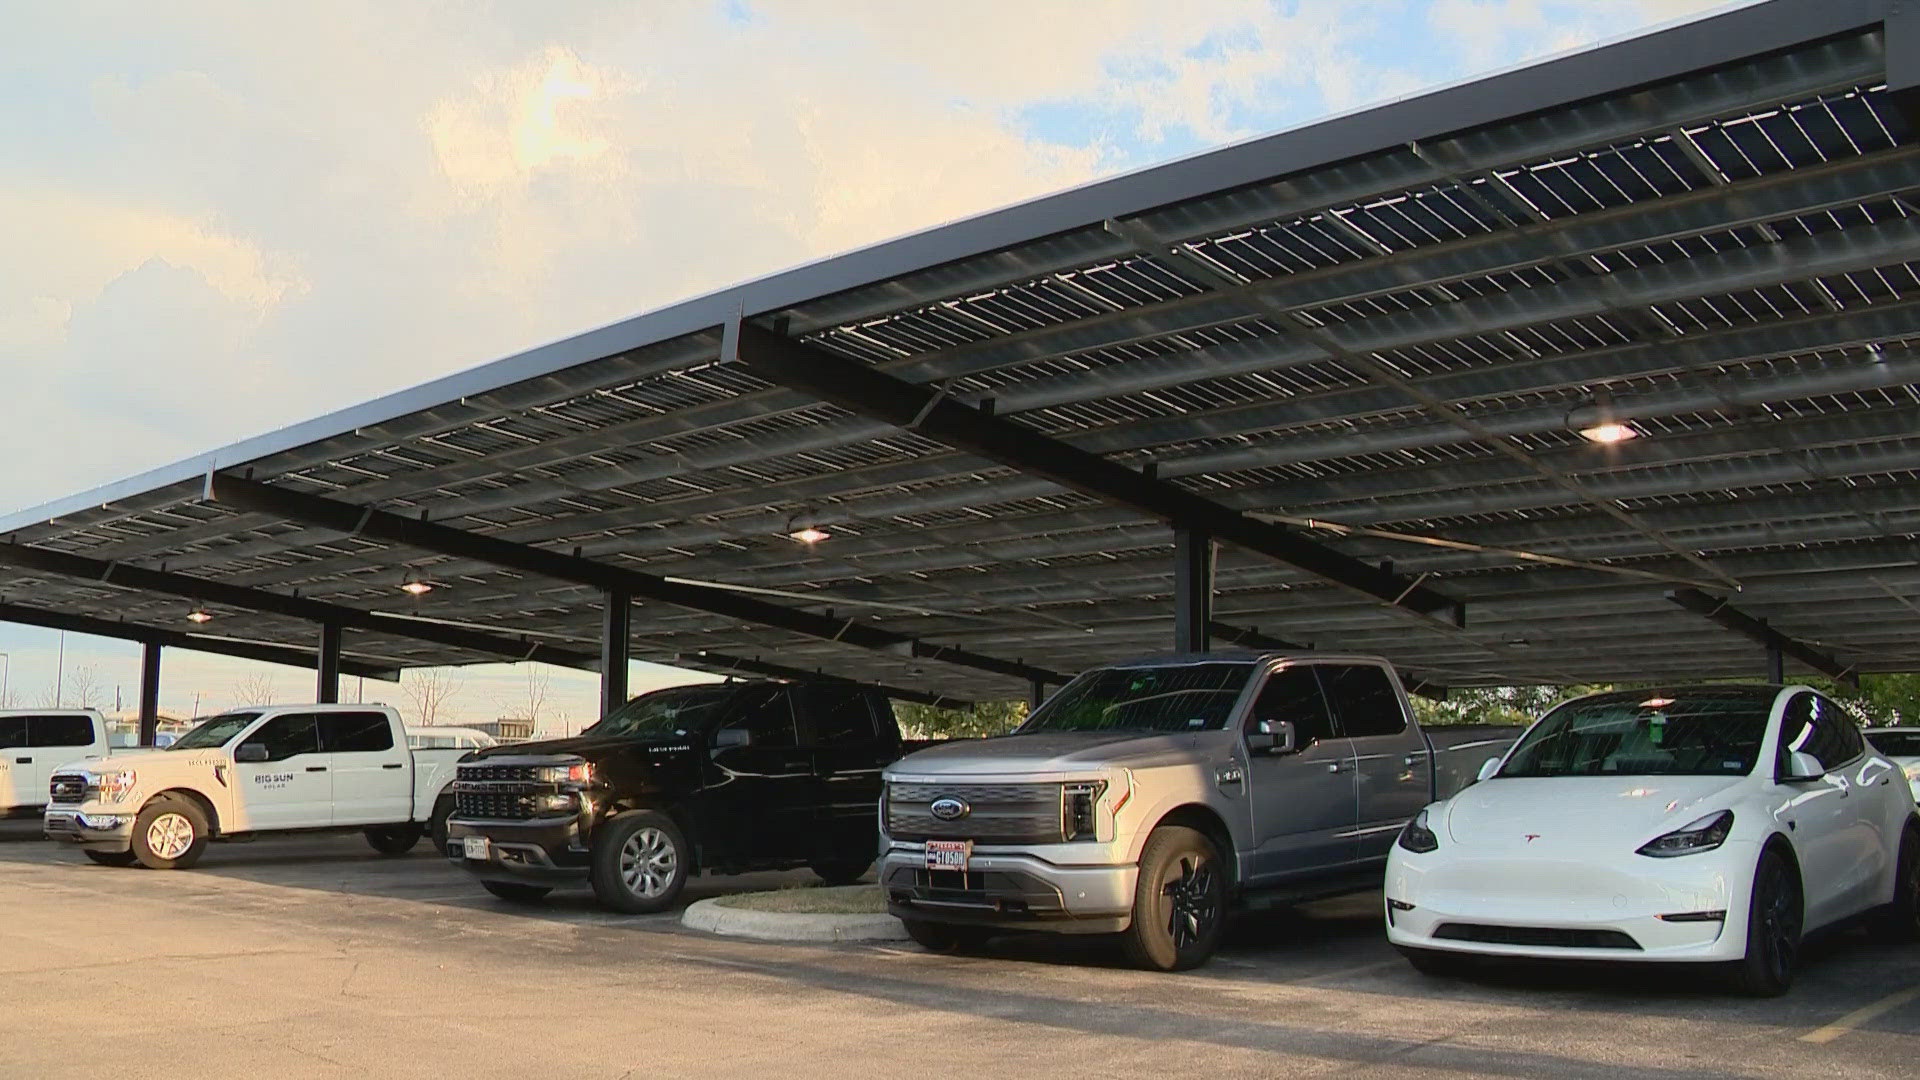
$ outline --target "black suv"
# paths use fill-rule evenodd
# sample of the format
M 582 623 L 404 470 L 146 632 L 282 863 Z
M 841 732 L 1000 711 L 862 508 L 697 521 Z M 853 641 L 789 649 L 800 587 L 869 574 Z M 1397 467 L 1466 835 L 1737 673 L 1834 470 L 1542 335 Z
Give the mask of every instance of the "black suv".
M 888 698 L 871 688 L 848 683 L 737 682 L 663 689 L 634 699 L 576 737 L 490 748 L 462 761 L 454 784 L 455 808 L 448 822 L 446 854 L 496 896 L 519 902 L 538 901 L 558 886 L 588 882 L 602 905 L 624 912 L 655 912 L 673 906 L 692 872 L 724 874 L 808 866 L 829 883 L 852 883 L 870 867 L 878 851 L 877 807 L 882 767 L 922 744 L 903 744 Z

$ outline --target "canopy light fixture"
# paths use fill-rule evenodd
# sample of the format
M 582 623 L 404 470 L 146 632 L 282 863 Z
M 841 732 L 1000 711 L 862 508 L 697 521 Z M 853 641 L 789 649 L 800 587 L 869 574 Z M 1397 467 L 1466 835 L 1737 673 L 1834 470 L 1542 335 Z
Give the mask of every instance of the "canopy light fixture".
M 802 543 L 811 545 L 830 538 L 831 533 L 813 526 L 808 526 L 788 533 L 789 538 Z
M 1639 432 L 1628 424 L 1617 422 L 1603 422 L 1579 430 L 1580 435 L 1592 442 L 1604 445 L 1618 444 L 1639 437 Z
M 410 579 L 401 585 L 400 589 L 405 592 L 417 597 L 425 594 L 433 590 L 434 586 L 426 581 Z
M 197 624 L 203 624 L 212 620 L 214 616 L 202 607 L 196 607 L 185 617 L 190 621 Z

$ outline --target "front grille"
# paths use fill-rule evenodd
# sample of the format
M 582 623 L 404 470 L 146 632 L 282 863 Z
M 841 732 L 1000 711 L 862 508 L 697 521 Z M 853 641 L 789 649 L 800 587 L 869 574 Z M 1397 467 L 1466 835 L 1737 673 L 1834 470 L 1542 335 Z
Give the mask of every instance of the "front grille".
M 465 819 L 523 820 L 536 817 L 535 798 L 533 794 L 501 791 L 455 790 L 455 816 Z
M 514 782 L 527 783 L 536 782 L 536 769 L 541 766 L 525 765 L 494 765 L 481 763 L 459 765 L 457 772 L 458 778 L 463 781 L 488 782 Z
M 86 778 L 82 776 L 58 775 L 51 778 L 50 789 L 50 802 L 58 804 L 79 804 L 85 801 L 87 786 Z
M 537 778 L 539 769 L 546 767 L 539 763 L 496 764 L 481 761 L 459 765 L 453 787 L 456 816 L 467 819 L 524 820 L 540 816 L 536 806 L 537 797 L 560 791 L 557 785 Z
M 898 781 L 887 786 L 887 833 L 891 838 L 909 841 L 931 839 L 970 839 L 980 843 L 1058 843 L 1063 841 L 1061 788 L 1059 784 L 908 783 Z M 935 801 L 949 798 L 961 800 L 969 809 L 963 817 L 949 821 L 934 817 L 930 808 Z
M 1449 922 L 1441 924 L 1433 933 L 1434 938 L 1518 946 L 1563 948 L 1641 950 L 1639 943 L 1626 933 L 1612 930 L 1573 929 L 1549 927 L 1523 927 Z

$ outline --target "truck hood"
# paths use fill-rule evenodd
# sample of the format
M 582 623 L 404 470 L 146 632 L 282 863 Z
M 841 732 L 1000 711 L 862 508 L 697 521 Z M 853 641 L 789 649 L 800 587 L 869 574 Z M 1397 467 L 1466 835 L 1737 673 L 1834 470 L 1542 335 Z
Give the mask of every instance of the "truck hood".
M 1596 844 L 1630 850 L 1660 834 L 1687 825 L 1703 815 L 1725 809 L 1743 777 L 1713 776 L 1500 777 L 1477 783 L 1454 796 L 1446 806 L 1443 834 L 1462 846 L 1540 851 Z
M 477 751 L 468 760 L 483 760 L 497 758 L 575 756 L 588 760 L 597 760 L 618 752 L 644 746 L 659 747 L 691 748 L 698 740 L 698 735 L 665 735 L 649 738 L 621 737 L 594 737 L 581 735 L 570 737 L 499 745 Z
M 184 763 L 197 756 L 192 751 L 174 752 L 163 749 L 148 749 L 116 753 L 97 759 L 76 759 L 56 766 L 56 771 L 84 768 L 95 771 L 120 768 L 139 768 L 144 765 L 151 766 Z M 220 753 L 217 749 L 210 752 Z
M 916 752 L 890 766 L 887 773 L 956 775 L 1073 772 L 1105 767 L 1142 768 L 1165 764 L 1186 764 L 1192 762 L 1199 737 L 1192 733 L 1149 733 L 1137 731 L 1097 731 L 1093 732 L 1048 732 L 955 742 Z

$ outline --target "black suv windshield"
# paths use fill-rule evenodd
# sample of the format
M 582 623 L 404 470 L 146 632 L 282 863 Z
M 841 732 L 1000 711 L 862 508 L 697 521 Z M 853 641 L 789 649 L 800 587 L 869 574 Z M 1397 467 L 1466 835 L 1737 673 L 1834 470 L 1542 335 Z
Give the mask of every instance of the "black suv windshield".
M 1869 730 L 1864 733 L 1868 741 L 1877 752 L 1892 757 L 1920 757 L 1920 731 L 1875 731 Z
M 583 737 L 628 738 L 681 737 L 698 730 L 721 711 L 738 688 L 724 684 L 663 690 L 636 697 L 581 733 Z
M 223 745 L 237 735 L 261 714 L 254 711 L 222 714 L 207 719 L 185 735 L 173 742 L 167 749 L 172 750 L 187 750 L 216 748 Z
M 1103 668 L 1083 673 L 1042 705 L 1014 734 L 1071 731 L 1139 730 L 1170 732 L 1222 729 L 1255 668 L 1251 661 L 1220 661 L 1177 665 Z
M 1554 709 L 1521 740 L 1497 775 L 1503 777 L 1634 775 L 1746 775 L 1754 769 L 1778 689 L 1762 687 L 1716 687 L 1615 692 L 1576 699 Z

